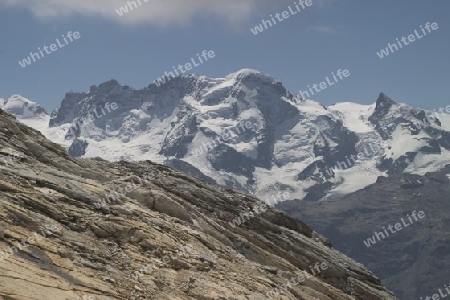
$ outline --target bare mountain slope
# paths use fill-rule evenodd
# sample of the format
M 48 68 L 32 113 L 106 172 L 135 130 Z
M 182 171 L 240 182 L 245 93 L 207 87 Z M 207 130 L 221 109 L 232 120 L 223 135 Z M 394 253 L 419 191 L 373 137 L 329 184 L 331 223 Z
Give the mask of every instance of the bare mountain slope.
M 366 268 L 330 247 L 329 243 L 303 223 L 271 208 L 260 214 L 255 213 L 246 223 L 237 226 L 231 222 L 242 213 L 261 203 L 257 199 L 229 190 L 205 183 L 185 174 L 148 161 L 136 163 L 121 162 L 112 163 L 99 159 L 73 159 L 61 147 L 47 140 L 38 132 L 18 122 L 12 117 L 0 110 L 0 299 L 10 300 L 29 299 L 262 299 L 270 295 L 274 299 L 395 299 Z M 105 194 L 114 190 L 116 194 L 109 203 L 98 205 Z M 309 268 L 318 264 L 324 268 L 314 272 Z M 285 288 L 276 291 L 278 285 Z

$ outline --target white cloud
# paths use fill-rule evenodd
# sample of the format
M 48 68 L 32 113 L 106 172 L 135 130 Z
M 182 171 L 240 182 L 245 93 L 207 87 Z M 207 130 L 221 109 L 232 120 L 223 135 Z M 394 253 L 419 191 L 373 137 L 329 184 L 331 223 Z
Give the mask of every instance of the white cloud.
M 288 5 L 293 2 L 290 0 L 272 1 L 274 0 L 128 0 L 19 0 L 0 0 L 0 5 L 16 6 L 28 9 L 36 16 L 40 18 L 60 18 L 79 14 L 90 16 L 99 16 L 110 19 L 129 24 L 148 23 L 156 25 L 163 25 L 184 24 L 195 18 L 204 17 L 215 19 L 219 18 L 232 23 L 239 23 L 248 19 L 252 12 L 271 9 L 275 11 L 281 5 Z M 128 7 L 129 12 L 121 16 L 116 12 L 119 8 L 127 5 L 127 2 L 135 2 L 138 7 L 132 10 Z

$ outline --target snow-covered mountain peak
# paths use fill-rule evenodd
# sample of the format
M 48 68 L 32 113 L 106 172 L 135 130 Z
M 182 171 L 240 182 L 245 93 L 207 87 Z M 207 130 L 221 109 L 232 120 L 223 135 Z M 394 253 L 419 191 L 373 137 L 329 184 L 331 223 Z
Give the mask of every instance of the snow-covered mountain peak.
M 9 113 L 14 115 L 20 119 L 41 118 L 46 116 L 47 112 L 39 104 L 19 95 L 13 95 L 6 100 L 4 99 L 0 99 L 0 108 L 4 110 Z
M 376 181 L 377 176 L 406 171 L 409 166 L 435 171 L 450 161 L 450 132 L 444 130 L 438 120 L 429 112 L 403 104 L 397 104 L 382 92 L 373 104 L 339 103 L 327 107 L 314 100 L 294 101 L 293 95 L 275 78 L 252 69 L 243 69 L 222 78 L 209 78 L 205 76 L 187 74 L 174 78 L 162 85 L 151 84 L 142 89 L 135 89 L 112 80 L 91 87 L 88 92 L 67 93 L 59 108 L 52 113 L 50 121 L 42 126 L 28 121 L 28 125 L 40 130 L 50 139 L 65 146 L 73 156 L 93 157 L 97 156 L 110 160 L 150 160 L 177 168 L 209 181 L 255 193 L 262 196 L 274 187 L 284 187 L 297 199 L 317 200 L 333 193 L 348 193 L 364 187 Z M 110 110 L 112 102 L 117 109 Z M 368 151 L 368 147 L 379 150 Z
M 236 80 L 242 80 L 248 78 L 248 77 L 261 79 L 267 81 L 275 81 L 275 79 L 269 75 L 263 73 L 257 70 L 245 68 L 233 73 L 229 74 L 226 78 L 232 78 Z

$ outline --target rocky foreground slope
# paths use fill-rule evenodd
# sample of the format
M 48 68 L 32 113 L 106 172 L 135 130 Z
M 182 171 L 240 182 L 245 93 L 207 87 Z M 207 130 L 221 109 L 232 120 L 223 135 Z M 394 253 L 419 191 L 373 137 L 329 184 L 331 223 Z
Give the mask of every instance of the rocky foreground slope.
M 18 122 L 11 116 L 0 110 L 0 300 L 33 299 L 264 299 L 269 296 L 273 299 L 395 299 L 366 268 L 333 249 L 327 241 L 303 223 L 271 208 L 260 214 L 248 215 L 247 221 L 237 226 L 233 220 L 262 202 L 250 196 L 204 183 L 187 175 L 148 161 L 137 163 L 112 163 L 99 159 L 76 159 L 69 157 L 61 147 L 47 140 L 38 132 Z M 100 205 L 105 195 L 114 190 L 116 195 Z

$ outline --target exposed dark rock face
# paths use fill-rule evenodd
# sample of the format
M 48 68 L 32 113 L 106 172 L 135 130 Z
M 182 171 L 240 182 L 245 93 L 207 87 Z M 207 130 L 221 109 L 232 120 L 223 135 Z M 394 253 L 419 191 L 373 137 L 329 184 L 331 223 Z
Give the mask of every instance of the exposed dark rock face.
M 99 159 L 75 159 L 66 154 L 62 148 L 46 139 L 38 132 L 19 123 L 12 117 L 0 110 L 0 155 L 11 153 L 18 158 L 12 166 L 0 160 L 0 250 L 0 298 L 9 300 L 30 299 L 73 299 L 91 296 L 102 299 L 262 299 L 279 285 L 283 285 L 294 276 L 305 273 L 307 279 L 273 295 L 273 299 L 312 299 L 316 297 L 322 300 L 367 299 L 395 299 L 366 268 L 330 247 L 329 242 L 302 222 L 270 208 L 237 226 L 232 221 L 262 203 L 255 198 L 230 190 L 207 184 L 186 174 L 146 161 L 135 163 L 112 163 Z M 309 267 L 317 263 L 325 263 L 326 269 L 314 276 Z
M 208 157 L 210 160 L 213 167 L 218 171 L 222 169 L 225 171 L 233 173 L 238 175 L 242 175 L 251 177 L 255 169 L 253 164 L 245 156 L 231 148 L 225 145 L 220 145 L 209 152 Z
M 377 98 L 375 110 L 368 120 L 374 125 L 377 131 L 383 139 L 388 139 L 397 126 L 397 125 L 406 120 L 401 117 L 397 118 L 396 123 L 390 124 L 390 126 L 386 126 L 385 119 L 392 119 L 388 117 L 391 112 L 392 107 L 396 105 L 396 103 L 386 95 L 384 93 L 380 93 L 379 97 Z
M 68 154 L 75 157 L 82 157 L 84 154 L 85 156 L 87 145 L 88 147 L 88 142 L 83 140 L 77 139 L 75 139 L 72 143 L 68 150 Z
M 172 128 L 165 138 L 164 145 L 161 150 L 160 154 L 170 157 L 182 158 L 188 153 L 188 149 L 187 145 L 192 141 L 197 131 L 196 123 L 195 118 L 189 115 L 185 114 L 179 117 L 181 122 L 176 124 L 174 123 L 172 124 Z

